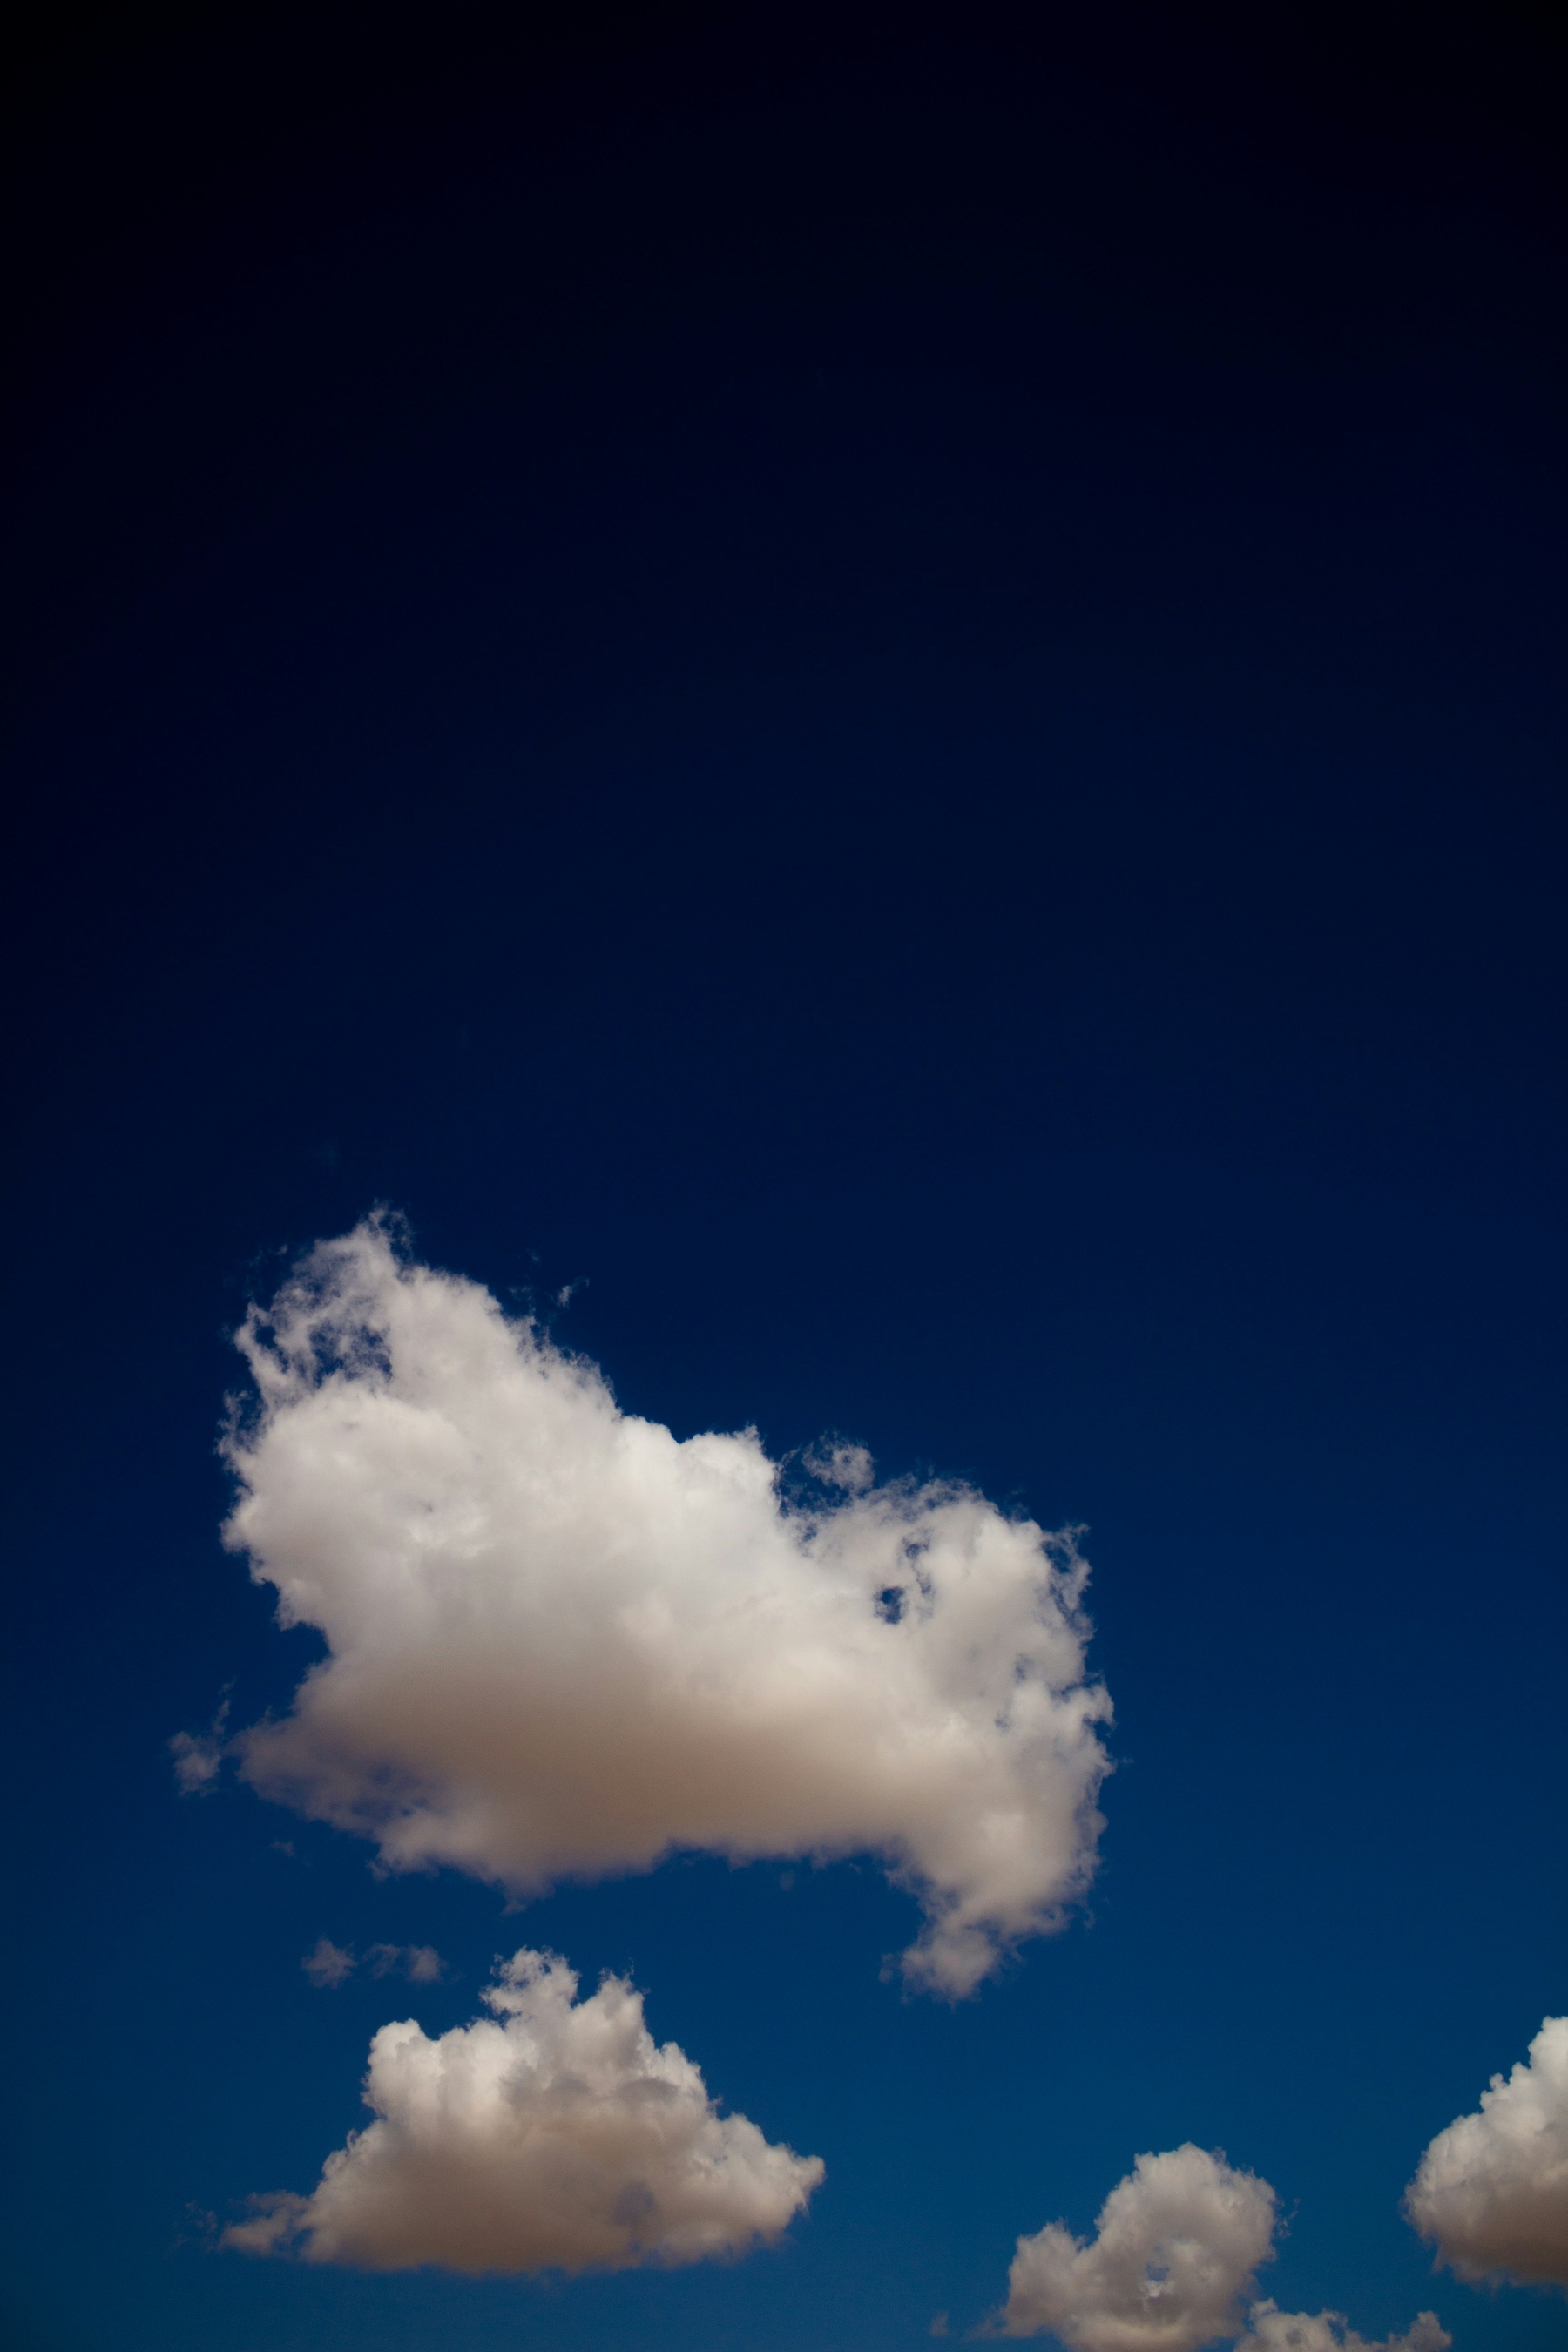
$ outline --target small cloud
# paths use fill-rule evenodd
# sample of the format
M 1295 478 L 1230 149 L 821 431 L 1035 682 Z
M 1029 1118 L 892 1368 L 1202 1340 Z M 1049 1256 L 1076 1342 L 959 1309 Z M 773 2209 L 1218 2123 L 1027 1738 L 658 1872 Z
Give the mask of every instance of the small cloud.
M 1049 2333 L 1070 2352 L 1196 2352 L 1225 2338 L 1238 2352 L 1451 2352 L 1452 2340 L 1430 2311 L 1419 2314 L 1407 2332 L 1372 2342 L 1349 2328 L 1342 2314 L 1283 2312 L 1271 2298 L 1255 2302 L 1245 2318 L 1242 2311 L 1258 2267 L 1272 2258 L 1278 2200 L 1268 2182 L 1229 2166 L 1222 2156 L 1189 2145 L 1157 2155 L 1142 2155 L 1101 2207 L 1093 2241 L 1079 2241 L 1059 2222 L 1018 2241 L 1007 2305 L 983 2332 L 1019 2336 Z
M 282 2252 L 296 2242 L 305 2260 L 393 2272 L 434 2263 L 469 2274 L 669 2266 L 740 2254 L 779 2237 L 823 2179 L 823 2164 L 773 2143 L 744 2115 L 720 2115 L 698 2068 L 674 2042 L 656 2046 L 644 2022 L 642 1995 L 613 1975 L 579 2004 L 576 1975 L 557 1957 L 522 1949 L 502 1967 L 483 1998 L 492 2014 L 430 2041 L 412 2021 L 384 2025 L 373 2039 L 364 2095 L 375 2119 L 328 2158 L 313 2195 L 280 2194 L 250 2200 L 249 2216 L 224 2231 L 223 2244 L 256 2255 Z
M 402 1973 L 414 1984 L 432 1984 L 441 1981 L 447 1971 L 446 1964 L 437 1951 L 431 1947 L 379 1943 L 372 1947 L 367 1956 L 373 1976 L 380 1979 L 395 1972 Z
M 555 1303 L 557 1307 L 563 1308 L 568 1306 L 575 1292 L 587 1286 L 587 1277 L 576 1277 L 563 1285 L 555 1295 Z
M 319 1989 L 338 1989 L 353 1973 L 357 1964 L 351 1948 L 340 1948 L 323 1936 L 312 1950 L 301 1959 L 300 1966 L 311 1984 Z
M 1144 2154 L 1104 2201 L 1092 2242 L 1079 2241 L 1059 2221 L 1019 2240 L 1000 2331 L 1017 2337 L 1049 2332 L 1074 2352 L 1196 2352 L 1220 2336 L 1237 2336 L 1244 2325 L 1240 2305 L 1258 2266 L 1271 2256 L 1276 2217 L 1276 2193 L 1268 2183 L 1190 2143 L 1161 2154 Z
M 947 2337 L 950 2333 L 950 2316 L 947 2311 L 941 2311 L 934 2315 L 930 2324 L 929 2334 L 934 2337 Z
M 195 1736 L 183 1731 L 172 1736 L 167 1744 L 174 1759 L 174 1769 L 181 1793 L 191 1796 L 213 1792 L 220 1772 L 226 1744 L 230 1702 L 226 1695 L 222 1698 L 207 1732 Z

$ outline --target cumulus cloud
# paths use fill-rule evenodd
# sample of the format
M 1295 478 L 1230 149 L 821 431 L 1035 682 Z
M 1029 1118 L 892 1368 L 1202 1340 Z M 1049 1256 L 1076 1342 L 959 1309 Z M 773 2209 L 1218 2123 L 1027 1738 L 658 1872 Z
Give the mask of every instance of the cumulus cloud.
M 250 2218 L 224 2232 L 224 2244 L 258 2254 L 296 2245 L 306 2260 L 387 2271 L 434 2263 L 468 2273 L 685 2264 L 776 2240 L 824 2177 L 823 2162 L 770 2143 L 744 2116 L 719 2116 L 699 2070 L 674 2042 L 656 2046 L 645 2024 L 641 1995 L 613 1975 L 579 2004 L 575 1974 L 555 1957 L 521 1949 L 482 1996 L 493 2014 L 430 2041 L 415 2021 L 386 2024 L 373 2038 L 364 2096 L 376 2119 L 329 2158 L 313 2195 L 256 2199 Z
M 1405 2195 L 1411 2222 L 1460 2277 L 1475 2280 L 1490 2274 L 1521 2282 L 1568 2286 L 1568 2017 L 1548 2018 L 1530 2045 L 1528 2061 L 1517 2063 L 1507 2079 L 1496 2074 L 1480 2098 L 1479 2111 L 1458 2118 L 1433 2139 Z
M 1272 2257 L 1277 2197 L 1268 2182 L 1228 2166 L 1222 2156 L 1188 2144 L 1173 2151 L 1142 2156 L 1101 2207 L 1093 2242 L 1080 2242 L 1060 2222 L 1019 2240 L 999 2332 L 1019 2336 L 1048 2332 L 1073 2352 L 1191 2352 L 1223 2340 L 1237 2342 L 1237 2352 L 1449 2352 L 1452 2340 L 1429 2311 L 1419 2314 L 1408 2332 L 1373 2343 L 1348 2328 L 1342 2314 L 1283 2313 L 1271 2299 L 1254 2303 L 1245 2321 L 1242 2309 L 1258 2267 Z
M 1253 2307 L 1248 2329 L 1237 2352 L 1449 2352 L 1453 2340 L 1431 2312 L 1422 2312 L 1405 2333 L 1372 2342 L 1347 2327 L 1342 2315 L 1326 2311 L 1314 2315 L 1281 2312 L 1270 2299 Z
M 864 1454 L 837 1443 L 822 1458 L 832 1495 L 814 1507 L 785 1496 L 755 1431 L 688 1438 L 620 1411 L 602 1376 L 470 1282 L 406 1262 L 381 1222 L 317 1248 L 238 1338 L 257 1383 L 256 1407 L 227 1441 L 242 1491 L 226 1537 L 279 1591 L 281 1622 L 321 1629 L 329 1654 L 305 1676 L 289 1715 L 242 1735 L 243 1773 L 263 1794 L 375 1840 L 388 1868 L 454 1864 L 526 1895 L 560 1880 L 647 1869 L 678 1848 L 742 1859 L 872 1853 L 922 1901 L 928 1924 L 904 1965 L 913 1979 L 952 1997 L 968 1992 L 1019 1939 L 1051 1930 L 1092 1873 L 1108 1699 L 1085 1675 L 1084 1567 L 1071 1545 L 954 1484 L 873 1486 Z
M 1106 2198 L 1092 2242 L 1080 2242 L 1060 2222 L 1019 2239 L 1000 2329 L 1016 2337 L 1050 2331 L 1072 2352 L 1193 2352 L 1220 2337 L 1235 2337 L 1244 2326 L 1241 2306 L 1258 2266 L 1270 2256 L 1276 2215 L 1275 2192 L 1267 2182 L 1189 2143 L 1173 2151 L 1138 2156 L 1132 2171 Z
M 338 1989 L 353 1972 L 357 1963 L 351 1949 L 340 1948 L 325 1937 L 321 1937 L 310 1952 L 301 1959 L 300 1966 L 310 1983 L 319 1989 Z

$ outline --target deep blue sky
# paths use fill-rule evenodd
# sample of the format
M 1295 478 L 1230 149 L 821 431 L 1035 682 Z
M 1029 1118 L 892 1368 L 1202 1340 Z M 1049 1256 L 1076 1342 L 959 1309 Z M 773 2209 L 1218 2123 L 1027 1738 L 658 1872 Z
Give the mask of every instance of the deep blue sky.
M 1562 205 L 1549 132 L 1562 51 L 1522 13 L 1283 12 L 1268 39 L 1215 11 L 584 13 L 566 34 L 465 14 L 151 16 L 42 41 L 21 85 L 10 423 L 10 751 L 23 814 L 8 916 L 10 1788 L 8 2342 L 36 2352 L 370 2347 L 913 2347 L 938 2309 L 962 2332 L 1000 2298 L 1016 2236 L 1062 2215 L 1081 2231 L 1137 2151 L 1195 2138 L 1271 2179 L 1293 2220 L 1268 2291 L 1380 2334 L 1432 2304 L 1466 2352 L 1540 2352 L 1564 2340 L 1563 2303 L 1436 2282 L 1397 2203 L 1423 2147 L 1568 2000 L 1564 1730 Z M 695 1862 L 504 1915 L 497 1895 L 453 1876 L 375 1883 L 363 1848 L 243 1792 L 177 1801 L 168 1736 L 286 1703 L 308 1652 L 217 1544 L 228 1331 L 285 1257 L 381 1201 L 409 1214 L 421 1254 L 509 1292 L 584 1280 L 555 1328 L 677 1434 L 755 1423 L 775 1453 L 832 1428 L 1089 1536 L 1096 1659 L 1118 1706 L 1103 1864 L 1089 1914 L 954 2011 L 879 1979 L 914 1916 L 872 1867 L 781 1873 Z M 369 2032 L 411 2006 L 432 2030 L 469 2017 L 492 1954 L 527 1938 L 637 1976 L 651 2021 L 771 2136 L 826 2157 L 829 2181 L 784 2251 L 726 2268 L 548 2285 L 358 2276 L 209 2253 L 188 2214 L 311 2179 L 352 2125 Z M 435 1942 L 463 1973 L 441 1989 L 308 1986 L 298 1958 L 320 1937 Z

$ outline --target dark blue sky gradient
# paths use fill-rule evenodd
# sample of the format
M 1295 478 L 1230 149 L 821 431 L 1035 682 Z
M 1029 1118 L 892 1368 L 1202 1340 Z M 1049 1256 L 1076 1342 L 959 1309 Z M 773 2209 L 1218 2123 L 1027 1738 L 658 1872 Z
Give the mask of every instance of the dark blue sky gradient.
M 1263 37 L 1218 12 L 584 14 L 565 30 L 468 14 L 135 19 L 38 50 L 25 87 L 10 448 L 13 849 L 8 1391 L 11 1864 L 8 2346 L 60 2352 L 915 2347 L 940 2309 L 959 2335 L 1000 2299 L 1016 2236 L 1061 2214 L 1081 2231 L 1137 2151 L 1196 2138 L 1272 2179 L 1292 2221 L 1267 2291 L 1379 2335 L 1434 2305 L 1465 2352 L 1542 2352 L 1563 2342 L 1563 2302 L 1435 2282 L 1397 2203 L 1423 2147 L 1568 2000 L 1564 1735 L 1562 206 L 1547 129 L 1562 49 L 1524 14 L 1282 11 Z M 871 1866 L 733 1871 L 700 1860 L 504 1916 L 496 1895 L 452 1876 L 375 1883 L 363 1849 L 240 1791 L 178 1802 L 164 1743 L 232 1692 L 237 1722 L 285 1704 L 310 1652 L 220 1549 L 216 1427 L 239 1367 L 224 1336 L 292 1251 L 383 1200 L 409 1213 L 422 1255 L 542 1304 L 631 1408 L 688 1432 L 755 1423 L 776 1454 L 832 1428 L 1089 1535 L 1097 1660 L 1118 1705 L 1103 1870 L 1084 1920 L 954 2011 L 879 1979 L 913 1916 Z M 368 2034 L 389 2015 L 466 2020 L 493 1954 L 527 1939 L 622 1969 L 725 2099 L 829 2168 L 786 2249 L 732 2267 L 559 2284 L 358 2276 L 208 2253 L 192 2215 L 313 2178 L 353 2124 Z M 318 1937 L 437 1943 L 458 1982 L 311 1990 L 298 1958 Z

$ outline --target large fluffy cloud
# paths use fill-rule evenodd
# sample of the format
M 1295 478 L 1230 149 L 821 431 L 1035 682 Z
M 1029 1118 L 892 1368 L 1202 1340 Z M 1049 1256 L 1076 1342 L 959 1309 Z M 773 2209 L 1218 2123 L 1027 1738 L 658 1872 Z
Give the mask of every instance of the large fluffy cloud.
M 391 1868 L 453 1863 L 526 1895 L 559 1879 L 647 1868 L 678 1847 L 739 1858 L 873 1852 L 923 1901 L 928 1926 L 905 1964 L 915 1978 L 954 1996 L 970 1990 L 1010 1945 L 1054 1927 L 1092 1871 L 1107 1698 L 1085 1675 L 1084 1570 L 1071 1546 L 956 1485 L 872 1486 L 864 1454 L 844 1447 L 817 1465 L 837 1496 L 813 1508 L 789 1503 L 755 1432 L 689 1438 L 619 1411 L 603 1378 L 469 1282 L 405 1262 L 378 1222 L 317 1249 L 240 1335 L 259 1401 L 228 1446 L 243 1490 L 226 1536 L 279 1590 L 282 1620 L 320 1628 L 330 1654 L 303 1681 L 290 1715 L 243 1735 L 243 1771 L 267 1795 L 374 1838 Z
M 1049 2331 L 1074 2352 L 1189 2352 L 1242 2329 L 1241 2305 L 1257 2269 L 1270 2254 L 1276 2215 L 1276 2194 L 1268 2183 L 1190 2143 L 1172 2151 L 1138 2156 L 1131 2173 L 1104 2200 L 1093 2242 L 1080 2242 L 1060 2222 L 1019 2240 L 1001 2326 L 1013 2336 Z
M 1342 2315 L 1328 2311 L 1314 2315 L 1283 2313 L 1269 2300 L 1253 2307 L 1247 2334 L 1242 2338 L 1237 2352 L 1449 2352 L 1453 2340 L 1431 2312 L 1422 2312 L 1406 2332 L 1373 2342 L 1347 2328 Z
M 1437 2136 L 1426 2149 L 1405 2199 L 1411 2221 L 1460 2276 L 1473 2279 L 1493 2273 L 1521 2281 L 1568 2286 L 1568 2017 L 1547 2019 L 1530 2046 L 1528 2062 L 1517 2063 L 1506 2081 L 1499 2074 L 1480 2097 L 1479 2112 L 1461 2116 Z
M 482 1997 L 495 2014 L 430 2041 L 415 2021 L 387 2024 L 374 2036 L 364 2095 L 376 2120 L 328 2158 L 315 2193 L 257 2199 L 252 2217 L 224 2233 L 227 2245 L 263 2254 L 296 2242 L 307 2259 L 392 2271 L 432 2263 L 469 2273 L 684 2264 L 776 2239 L 824 2177 L 822 2161 L 769 2143 L 744 2116 L 718 2116 L 698 2069 L 673 2042 L 656 2046 L 645 2025 L 640 1995 L 611 1976 L 590 1999 L 575 2003 L 576 1976 L 555 1958 L 521 1950 Z

